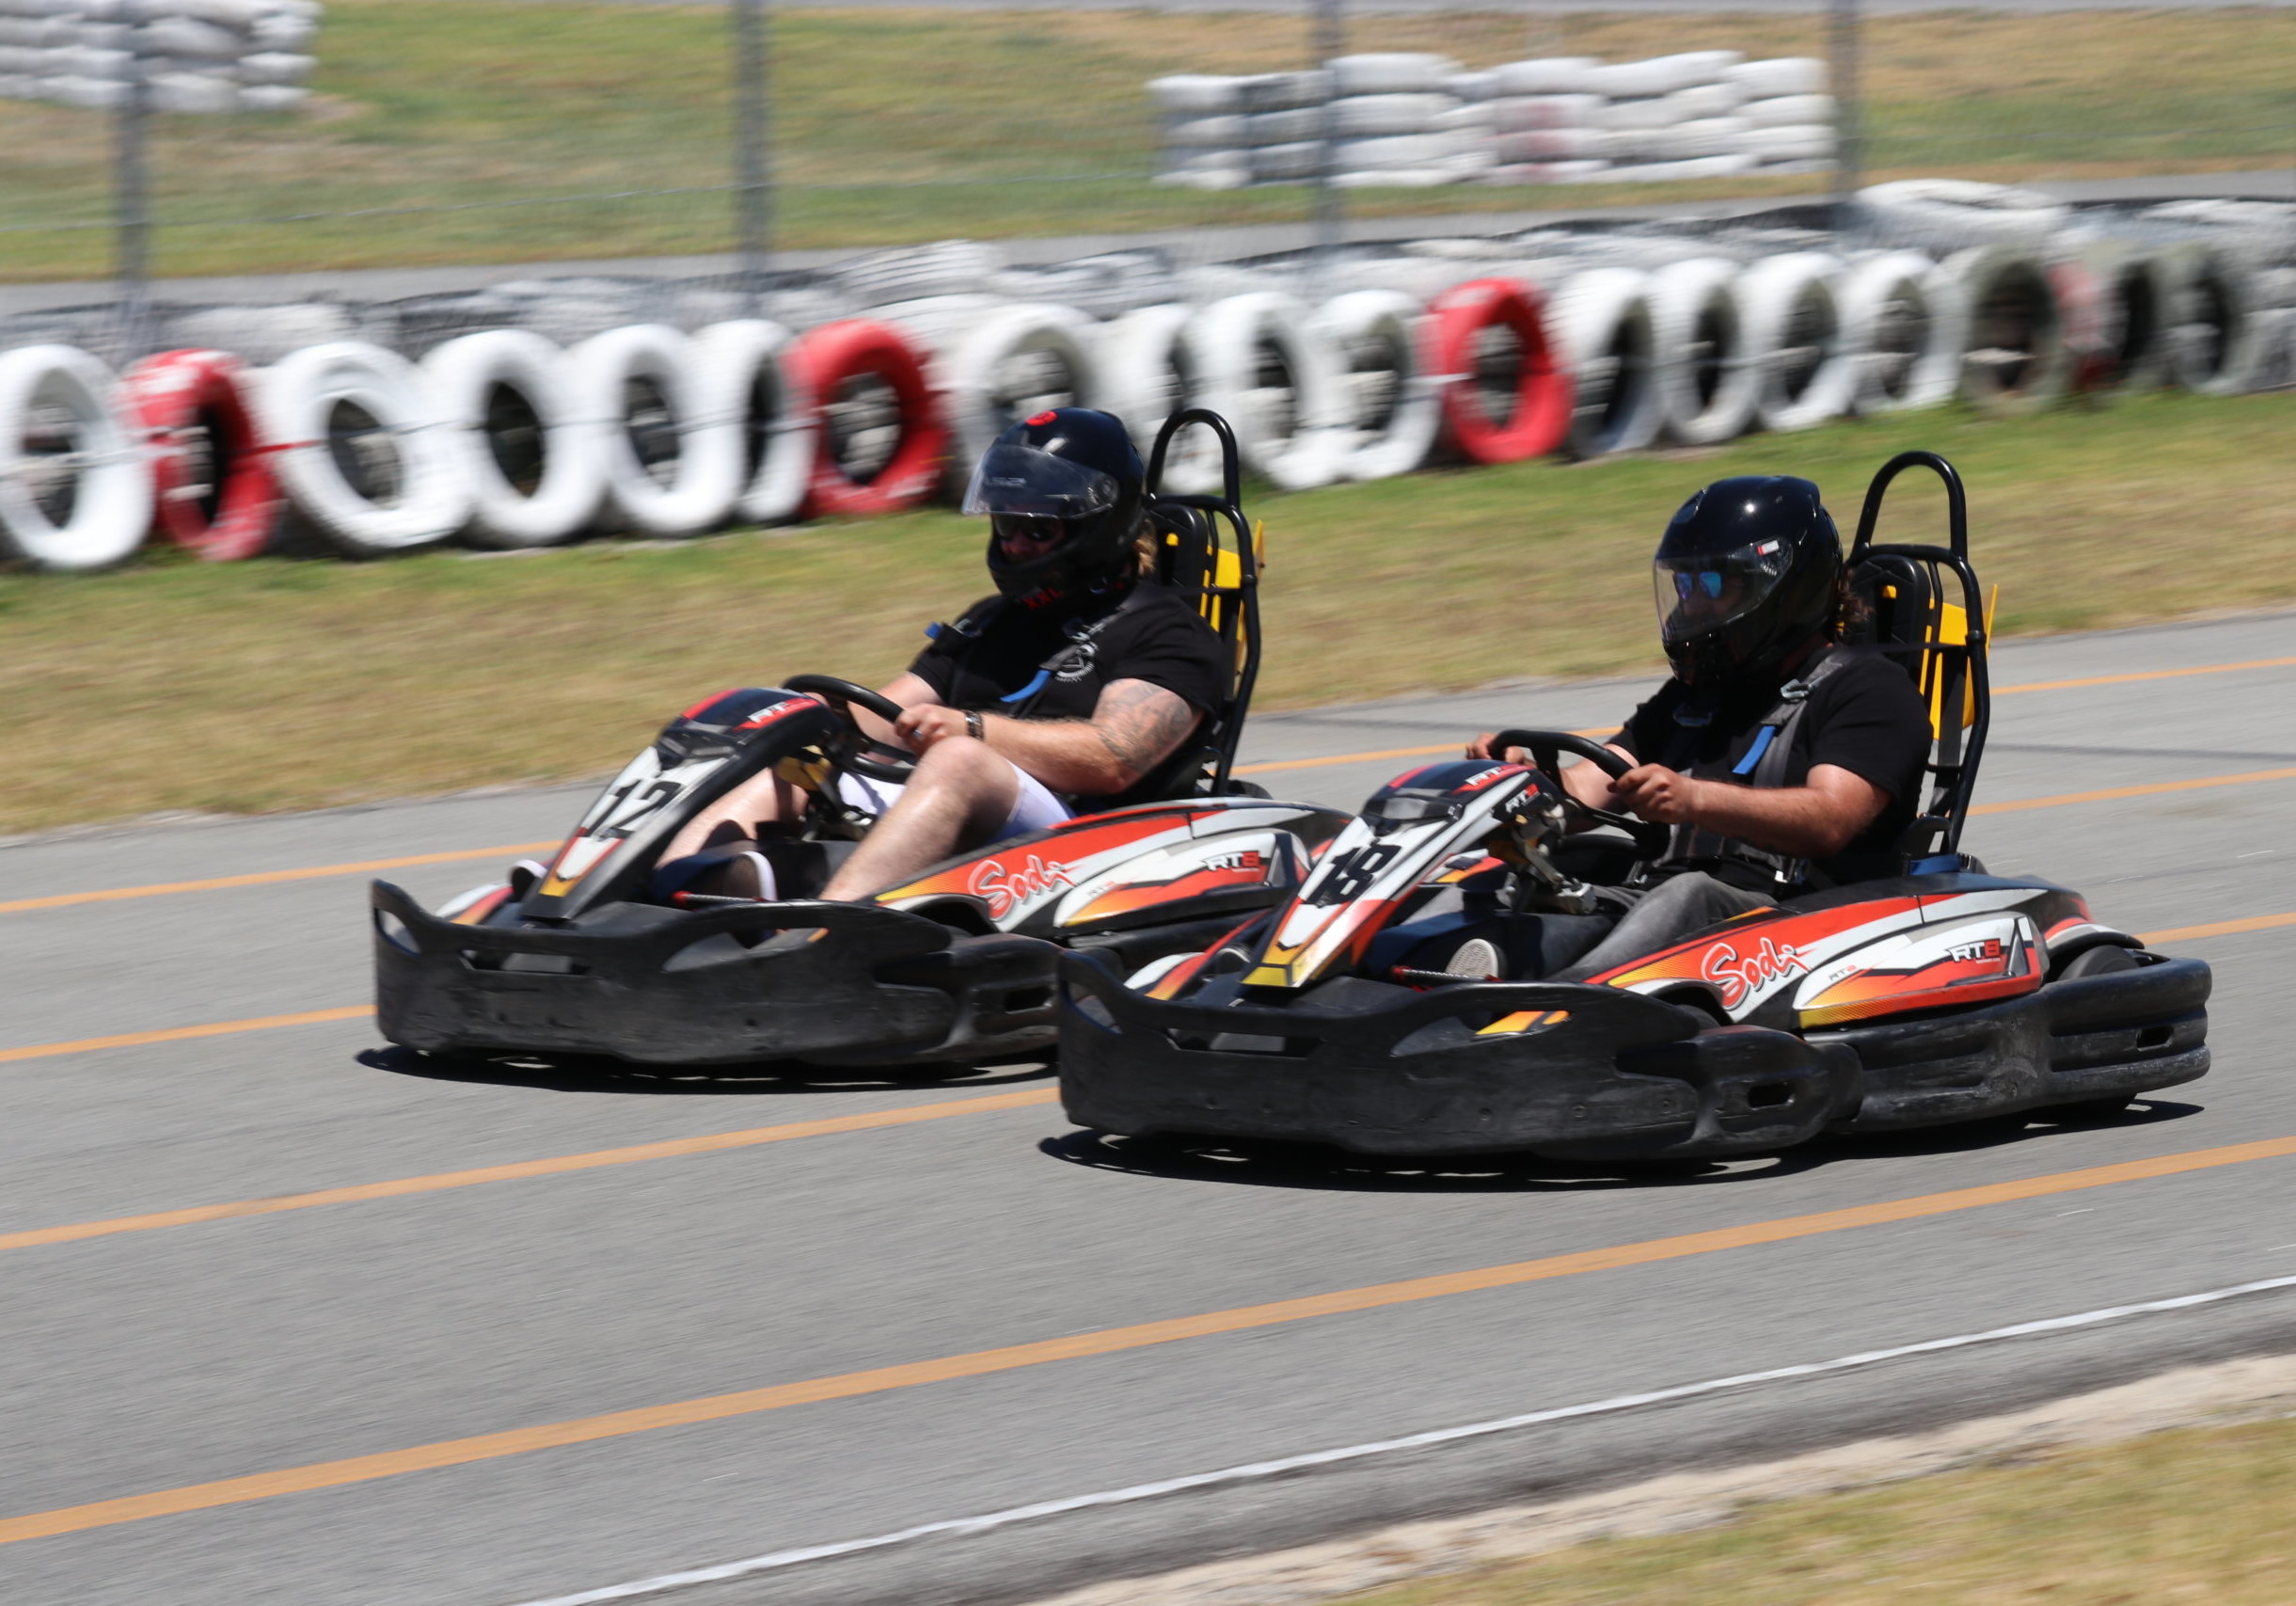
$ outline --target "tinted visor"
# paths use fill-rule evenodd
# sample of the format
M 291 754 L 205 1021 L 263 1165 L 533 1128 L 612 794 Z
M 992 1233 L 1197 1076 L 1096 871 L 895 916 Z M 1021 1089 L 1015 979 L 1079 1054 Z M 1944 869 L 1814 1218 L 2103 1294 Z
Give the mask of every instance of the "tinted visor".
M 992 446 L 984 455 L 968 486 L 960 510 L 967 515 L 1013 516 L 1036 519 L 1078 519 L 1114 508 L 1119 497 L 1119 485 L 1111 475 L 1021 442 L 1003 442 Z
M 1753 612 L 1777 588 L 1791 568 L 1792 549 L 1783 540 L 1768 540 L 1723 553 L 1657 559 L 1654 564 L 1655 596 L 1664 641 L 1677 644 L 1701 636 Z

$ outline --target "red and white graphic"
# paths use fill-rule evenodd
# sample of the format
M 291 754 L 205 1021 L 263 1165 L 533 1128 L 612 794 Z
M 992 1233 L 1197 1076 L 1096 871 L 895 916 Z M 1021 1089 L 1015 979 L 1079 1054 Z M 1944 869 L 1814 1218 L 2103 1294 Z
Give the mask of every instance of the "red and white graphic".
M 1056 889 L 1075 884 L 1069 866 L 1056 859 L 1049 863 L 1031 852 L 1021 866 L 1008 867 L 998 857 L 980 861 L 972 869 L 965 890 L 986 900 L 991 919 L 1001 919 L 1016 908 Z
M 1735 1009 L 1744 999 L 1795 975 L 1805 973 L 1810 967 L 1798 949 L 1790 945 L 1778 945 L 1766 935 L 1757 946 L 1741 954 L 1739 946 L 1730 942 L 1718 942 L 1708 948 L 1701 967 L 1702 978 L 1719 989 L 1724 1009 Z

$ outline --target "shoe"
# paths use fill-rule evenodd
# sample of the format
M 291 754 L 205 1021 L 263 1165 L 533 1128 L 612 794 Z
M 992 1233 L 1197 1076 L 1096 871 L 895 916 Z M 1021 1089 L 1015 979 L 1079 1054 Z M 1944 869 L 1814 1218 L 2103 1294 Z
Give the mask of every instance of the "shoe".
M 1495 945 L 1486 939 L 1475 938 L 1465 943 L 1451 955 L 1445 966 L 1446 974 L 1465 979 L 1496 980 L 1503 978 L 1501 957 Z

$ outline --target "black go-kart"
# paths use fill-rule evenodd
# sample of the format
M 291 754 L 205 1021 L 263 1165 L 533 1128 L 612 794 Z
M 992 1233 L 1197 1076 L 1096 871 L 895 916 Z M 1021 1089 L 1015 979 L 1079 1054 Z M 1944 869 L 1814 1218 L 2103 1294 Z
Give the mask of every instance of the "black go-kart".
M 973 1059 L 1041 1049 L 1053 1042 L 1054 970 L 1062 947 L 1092 947 L 1127 972 L 1162 956 L 1197 951 L 1250 911 L 1272 907 L 1298 888 L 1317 851 L 1347 823 L 1344 812 L 1278 802 L 1230 774 L 1259 666 L 1258 543 L 1241 507 L 1237 443 L 1220 416 L 1190 407 L 1167 419 L 1149 454 L 1147 500 L 1163 582 L 1186 590 L 1235 654 L 1229 697 L 1191 740 L 1138 789 L 1148 799 L 951 858 L 864 904 L 793 896 L 764 902 L 657 888 L 658 857 L 688 819 L 737 784 L 769 769 L 806 793 L 804 822 L 789 838 L 763 842 L 783 893 L 817 892 L 874 820 L 841 798 L 841 771 L 898 783 L 909 772 L 906 755 L 870 744 L 850 715 L 856 707 L 891 721 L 901 710 L 866 688 L 821 675 L 713 696 L 679 714 L 599 795 L 548 865 L 528 864 L 432 913 L 388 882 L 371 887 L 379 1026 L 391 1042 L 433 1053 L 598 1054 L 661 1065 L 705 1065 L 787 1058 L 836 1065 L 904 1065 Z M 1223 496 L 1160 495 L 1165 453 L 1178 430 L 1196 424 L 1213 431 L 1226 457 Z
M 1076 951 L 1061 964 L 1060 1076 L 1065 1109 L 1077 1124 L 1122 1136 L 1316 1142 L 1377 1156 L 1524 1152 L 1560 1158 L 1709 1157 L 1776 1151 L 1829 1132 L 1890 1132 L 2061 1106 L 2112 1107 L 2207 1073 L 2208 965 L 2158 954 L 2094 917 L 2082 896 L 2036 878 L 1993 876 L 1958 847 L 1989 723 L 1985 616 L 1968 553 L 1966 500 L 1958 475 L 1941 456 L 1914 451 L 1891 459 L 1870 485 L 1847 564 L 1872 617 L 1862 633 L 1915 677 L 1932 710 L 1931 798 L 1902 843 L 1903 874 L 1791 898 L 1580 982 L 1542 981 L 1590 950 L 1608 929 L 1598 888 L 1643 878 L 1664 833 L 1580 805 L 1558 782 L 1565 753 L 1621 775 L 1626 768 L 1609 749 L 1561 731 L 1501 732 L 1496 752 L 1528 751 L 1533 763 L 1440 762 L 1399 777 L 1373 796 L 1292 898 L 1204 948 L 1126 972 L 1116 955 Z M 1935 470 L 1948 490 L 1950 548 L 1873 543 L 1885 490 L 1909 466 Z

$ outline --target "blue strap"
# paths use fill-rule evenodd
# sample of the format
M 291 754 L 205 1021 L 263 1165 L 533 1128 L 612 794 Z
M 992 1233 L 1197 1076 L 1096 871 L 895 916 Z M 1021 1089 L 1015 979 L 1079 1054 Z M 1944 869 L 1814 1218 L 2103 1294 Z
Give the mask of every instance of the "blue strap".
M 1744 777 L 1751 775 L 1779 732 L 1779 726 L 1773 724 L 1762 726 L 1750 749 L 1732 772 L 1735 776 Z
M 1021 689 L 999 699 L 1002 704 L 1010 705 L 1021 702 L 1035 694 L 1050 677 L 1050 670 L 1039 669 L 1032 679 Z

